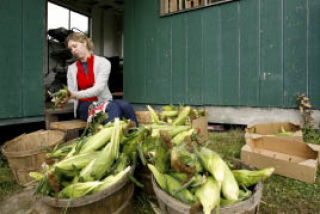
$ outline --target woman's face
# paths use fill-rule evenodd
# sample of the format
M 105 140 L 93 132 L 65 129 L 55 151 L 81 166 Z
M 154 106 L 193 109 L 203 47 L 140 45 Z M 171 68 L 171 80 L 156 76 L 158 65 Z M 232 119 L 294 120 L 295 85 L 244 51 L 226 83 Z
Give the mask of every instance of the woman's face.
M 88 57 L 89 51 L 87 48 L 87 43 L 85 42 L 78 42 L 73 40 L 69 40 L 68 43 L 68 48 L 72 54 L 72 55 L 81 60 L 85 60 Z

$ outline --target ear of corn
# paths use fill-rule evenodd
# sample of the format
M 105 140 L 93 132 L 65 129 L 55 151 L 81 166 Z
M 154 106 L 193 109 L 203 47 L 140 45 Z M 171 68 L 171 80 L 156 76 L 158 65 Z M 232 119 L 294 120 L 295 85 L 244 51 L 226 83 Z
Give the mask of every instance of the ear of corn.
M 175 197 L 181 201 L 188 204 L 192 204 L 197 201 L 196 200 L 195 196 L 187 189 L 184 189 L 180 191 L 178 191 L 182 186 L 182 184 L 177 180 L 173 177 L 167 174 L 165 174 L 166 187 L 166 191 L 171 195 Z
M 174 106 L 172 105 L 171 105 L 167 105 L 163 106 L 163 111 L 173 111 L 178 109 Z
M 154 166 L 150 164 L 148 164 L 148 166 L 149 170 L 153 173 L 154 177 L 161 189 L 165 189 L 166 187 L 166 179 L 164 175 L 165 174 L 160 173 L 155 166 Z
M 271 176 L 274 170 L 273 166 L 259 170 L 255 171 L 245 170 L 232 170 L 232 172 L 239 184 L 240 185 L 242 185 L 246 187 L 249 187 L 257 183 L 261 180 L 265 179 Z
M 154 123 L 158 124 L 160 121 L 158 116 L 155 112 L 153 108 L 149 105 L 147 105 L 147 109 L 148 108 L 151 119 L 151 122 Z
M 222 182 L 222 186 L 221 187 L 223 196 L 227 199 L 232 200 L 238 200 L 239 192 L 239 187 L 237 182 L 231 171 L 228 166 L 224 163 L 223 163 L 225 167 L 225 171 L 224 178 Z
M 96 160 L 91 164 L 81 171 L 80 175 L 81 173 L 80 179 L 84 181 L 100 180 L 100 178 L 104 176 L 110 170 L 113 163 L 115 159 L 117 159 L 118 154 L 119 150 L 121 134 L 122 130 L 121 128 L 120 121 L 117 117 L 114 123 L 114 129 L 112 129 L 112 131 L 111 142 L 107 144 L 98 156 L 96 156 Z
M 204 214 L 211 214 L 212 210 L 220 205 L 220 184 L 211 177 L 209 177 L 205 183 L 199 188 L 197 189 L 195 194 L 196 196 L 199 200 L 203 207 L 203 210 Z
M 64 159 L 56 164 L 55 163 L 55 167 L 57 167 L 63 170 L 73 170 L 75 166 L 77 169 L 81 169 L 83 168 L 87 165 L 101 153 L 99 152 L 91 152 L 93 153 L 89 153 L 79 154 L 66 159 Z
M 59 198 L 76 198 L 89 194 L 94 189 L 98 186 L 102 184 L 102 182 L 98 181 L 94 181 L 90 182 L 78 183 L 72 184 L 64 188 L 59 194 Z
M 107 176 L 107 177 L 103 179 L 101 185 L 99 185 L 93 189 L 93 193 L 99 192 L 109 188 L 110 187 L 115 184 L 125 176 L 128 174 L 131 168 L 130 165 L 123 170 L 115 174 Z
M 220 204 L 222 206 L 226 206 L 234 204 L 247 199 L 251 197 L 252 196 L 252 192 L 251 191 L 247 189 L 246 191 L 240 189 L 239 192 L 239 198 L 237 200 L 233 200 L 222 198 L 221 197 Z
M 173 121 L 173 125 L 184 125 L 190 113 L 191 109 L 190 105 L 183 108 L 183 109 L 179 114 L 177 118 Z
M 47 155 L 50 158 L 62 158 L 66 156 L 73 148 L 74 146 L 75 148 L 75 144 L 71 144 L 69 145 L 68 145 L 58 148 Z
M 185 137 L 191 136 L 191 135 L 195 133 L 195 129 L 191 128 L 190 130 L 181 132 L 175 136 L 172 140 L 172 142 L 174 145 L 178 145 L 180 143 L 184 141 Z
M 225 173 L 225 164 L 224 162 L 217 153 L 211 150 L 204 147 L 201 147 L 199 151 L 196 148 L 195 151 L 201 162 L 203 167 L 209 172 L 213 175 L 216 180 L 221 183 L 224 179 Z
M 109 127 L 111 128 L 105 128 L 101 130 L 90 138 L 82 147 L 80 153 L 85 153 L 94 151 L 104 146 L 111 138 L 113 127 Z

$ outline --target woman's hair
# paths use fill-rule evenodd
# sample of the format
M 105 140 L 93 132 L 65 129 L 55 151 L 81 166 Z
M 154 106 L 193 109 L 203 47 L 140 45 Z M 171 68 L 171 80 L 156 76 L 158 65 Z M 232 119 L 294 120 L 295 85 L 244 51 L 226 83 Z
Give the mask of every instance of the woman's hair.
M 85 34 L 78 32 L 74 32 L 68 36 L 65 41 L 66 46 L 68 46 L 68 42 L 71 40 L 82 43 L 85 42 L 87 43 L 87 47 L 89 51 L 93 51 L 93 44 L 92 40 L 85 35 Z

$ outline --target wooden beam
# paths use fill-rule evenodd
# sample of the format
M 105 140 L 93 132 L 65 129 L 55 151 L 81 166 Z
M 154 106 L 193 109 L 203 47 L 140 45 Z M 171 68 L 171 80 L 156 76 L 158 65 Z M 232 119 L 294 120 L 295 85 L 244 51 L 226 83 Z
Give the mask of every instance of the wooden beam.
M 185 0 L 185 9 L 187 9 L 191 8 L 191 0 Z
M 193 0 L 193 5 L 194 7 L 198 7 L 199 5 L 199 0 Z
M 163 15 L 168 13 L 169 11 L 169 7 L 168 0 L 160 0 L 160 14 Z
M 170 12 L 176 12 L 177 10 L 177 0 L 170 0 Z
M 178 10 L 183 10 L 183 0 L 178 0 Z

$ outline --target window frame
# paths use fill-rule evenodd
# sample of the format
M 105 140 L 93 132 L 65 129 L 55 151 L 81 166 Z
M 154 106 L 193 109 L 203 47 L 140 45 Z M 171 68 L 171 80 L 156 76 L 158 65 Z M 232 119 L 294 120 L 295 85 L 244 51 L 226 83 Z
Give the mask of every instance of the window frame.
M 215 2 L 211 2 L 211 0 L 159 0 L 159 16 L 161 17 L 165 17 L 173 15 L 182 13 L 196 10 L 201 9 L 208 7 L 219 5 L 236 1 L 240 1 L 238 0 L 219 0 Z M 198 5 L 194 6 L 191 4 L 195 2 L 202 2 L 202 4 L 199 3 Z M 186 3 L 190 1 L 190 7 L 186 8 Z M 170 6 L 173 6 L 173 8 L 170 12 Z M 181 4 L 183 5 L 179 5 L 179 3 Z M 184 7 L 184 8 L 181 7 L 185 6 Z M 173 3 L 175 2 L 176 4 Z

